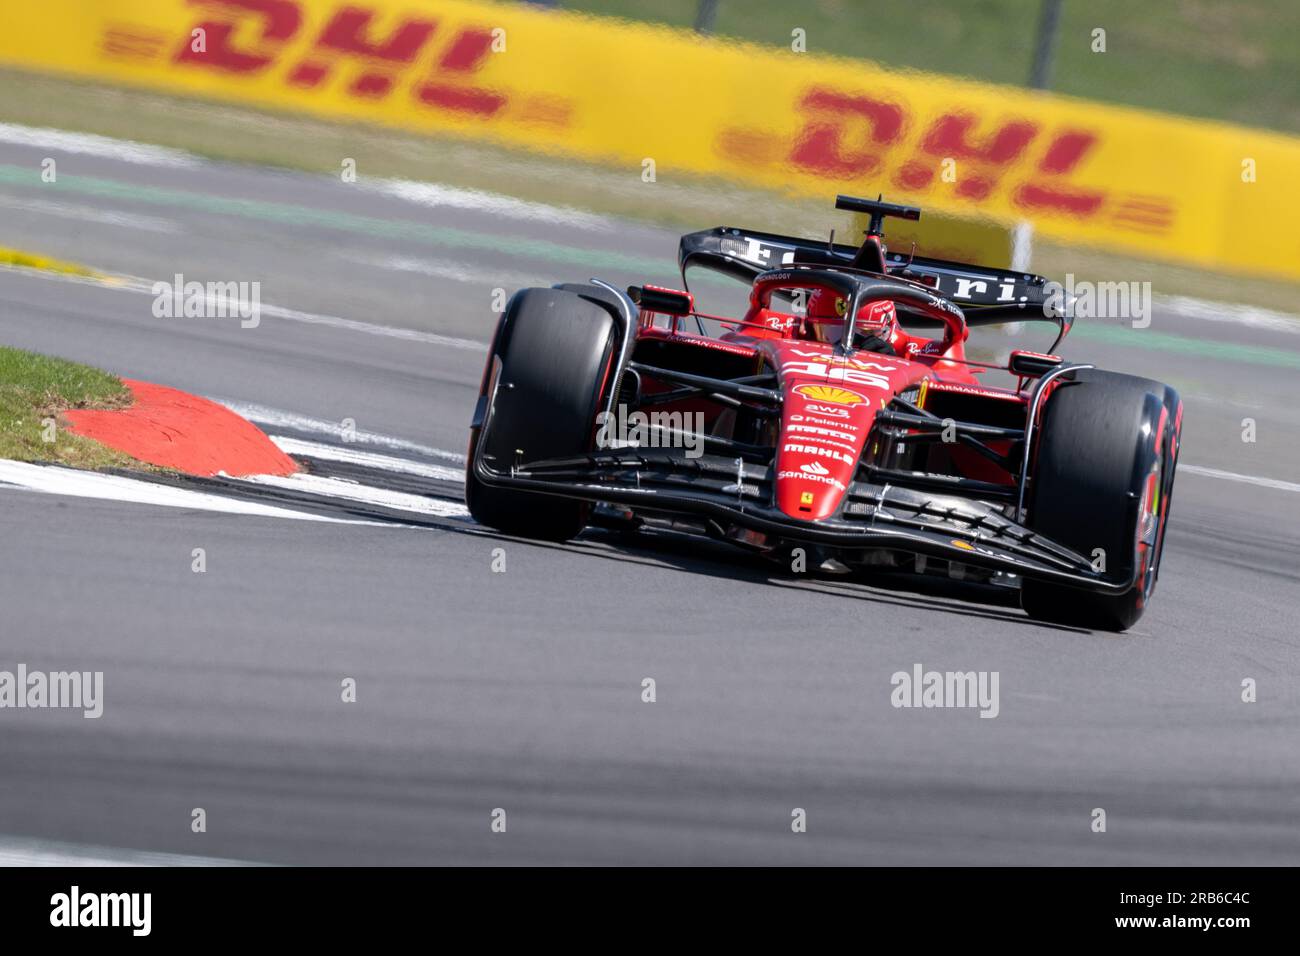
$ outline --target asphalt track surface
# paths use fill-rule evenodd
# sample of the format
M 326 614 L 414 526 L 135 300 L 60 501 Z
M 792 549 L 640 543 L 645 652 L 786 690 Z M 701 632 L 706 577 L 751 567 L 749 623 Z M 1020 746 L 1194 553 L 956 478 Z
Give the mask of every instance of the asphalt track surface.
M 1186 470 L 1180 471 L 1159 592 L 1146 618 L 1122 637 L 1035 625 L 1009 599 L 976 602 L 958 585 L 791 578 L 712 546 L 665 534 L 634 541 L 601 531 L 560 547 L 504 539 L 457 518 L 386 519 L 361 507 L 338 512 L 371 524 L 336 524 L 195 511 L 0 488 L 0 666 L 105 671 L 105 716 L 49 711 L 0 711 L 0 845 L 63 844 L 278 863 L 1300 864 L 1300 493 Z M 551 224 L 536 210 L 423 205 L 338 181 L 238 167 L 149 165 L 9 144 L 0 148 L 0 242 L 143 278 L 260 281 L 263 303 L 427 336 L 267 316 L 253 329 L 232 320 L 154 318 L 148 294 L 0 270 L 0 342 L 98 364 L 118 373 L 406 440 L 374 451 L 446 465 L 430 448 L 461 453 L 491 324 L 491 289 L 603 275 L 616 281 L 671 280 L 676 237 L 657 229 L 590 218 Z M 1292 331 L 1157 312 L 1150 329 L 1084 329 L 1066 355 L 1173 382 L 1187 400 L 1184 464 L 1293 483 L 1300 472 L 1300 337 Z M 892 708 L 890 676 L 919 662 L 927 669 L 999 671 L 1000 714 Z M 454 503 L 454 481 L 411 482 L 399 486 Z M 57 156 L 59 183 L 42 184 L 39 162 Z M 340 702 L 342 678 L 357 680 L 357 703 Z M 791 833 L 792 808 L 807 810 L 807 833 Z M 190 832 L 194 807 L 207 810 L 207 833 Z M 507 832 L 490 832 L 493 808 L 507 810 Z M 191 550 L 206 549 L 207 573 L 191 572 Z M 1257 681 L 1258 702 L 1241 702 L 1243 679 Z M 492 573 L 492 549 L 505 548 L 506 573 Z M 1106 809 L 1107 832 L 1091 832 L 1092 811 Z M 657 701 L 641 702 L 645 677 L 656 680 Z M 1241 441 L 1244 418 L 1255 419 L 1256 442 Z

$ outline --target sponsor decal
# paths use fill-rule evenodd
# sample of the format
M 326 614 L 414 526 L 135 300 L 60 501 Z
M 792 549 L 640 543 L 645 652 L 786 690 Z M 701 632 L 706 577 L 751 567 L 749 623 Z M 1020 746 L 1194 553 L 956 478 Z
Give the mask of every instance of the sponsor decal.
M 857 392 L 847 389 L 833 386 L 811 385 L 806 384 L 795 387 L 794 392 L 807 399 L 817 402 L 843 406 L 851 406 L 864 403 L 868 400 Z
M 990 548 L 972 544 L 963 540 L 957 539 L 953 539 L 949 542 L 954 546 L 963 550 L 975 552 L 988 556 L 995 557 L 1006 557 L 1002 553 Z
M 850 419 L 850 412 L 843 408 L 838 408 L 834 406 L 818 405 L 810 402 L 804 405 L 804 411 L 815 412 L 824 415 L 833 416 L 839 418 L 846 419 Z M 852 428 L 856 431 L 856 426 L 851 425 L 848 421 L 844 421 L 836 423 L 838 427 Z M 830 424 L 832 423 L 823 420 L 823 424 Z M 809 418 L 809 420 L 817 421 L 818 419 Z
M 846 489 L 845 484 L 827 473 L 825 474 L 791 470 L 779 472 L 777 476 L 779 480 L 790 479 L 799 479 L 832 486 L 843 493 Z
M 881 366 L 858 361 L 853 362 L 853 367 L 839 366 L 831 366 L 822 362 L 808 361 L 806 362 L 787 362 L 782 365 L 782 370 L 787 376 L 791 373 L 825 378 L 831 381 L 840 381 L 855 385 L 885 390 L 891 390 L 887 377 L 879 372 L 866 371 L 867 368 L 877 368 L 883 371 L 893 371 L 895 366 Z
M 855 433 L 860 430 L 858 426 L 853 424 L 849 421 L 812 416 L 796 415 L 792 415 L 788 417 L 791 423 L 806 422 L 810 422 L 814 424 L 834 429 L 846 429 L 851 432 Z
M 856 456 L 835 450 L 814 445 L 791 443 L 785 443 L 783 447 L 783 452 L 790 453 L 815 455 L 850 464 L 856 463 Z
M 924 344 L 913 341 L 907 343 L 906 350 L 909 354 L 942 354 L 945 350 L 943 340 L 932 340 L 924 343 Z
M 84 75 L 96 79 L 427 132 L 440 131 L 585 158 L 624 162 L 649 155 L 677 169 L 818 197 L 865 182 L 951 213 L 1032 222 L 1052 240 L 1097 244 L 1239 270 L 1295 276 L 1300 270 L 1290 232 L 1300 201 L 1291 185 L 1299 166 L 1292 137 L 960 80 L 887 71 L 867 62 L 820 58 L 808 66 L 777 50 L 700 49 L 688 34 L 515 4 L 394 0 L 44 0 L 7 6 L 0 60 L 13 68 Z M 688 104 L 664 95 L 659 76 L 636 65 L 685 59 L 707 76 L 715 94 Z M 964 302 L 978 294 L 1010 300 L 1012 283 L 977 277 L 942 278 Z M 779 267 L 788 252 L 779 244 L 735 234 L 749 261 Z M 949 187 L 939 175 L 944 157 L 965 164 L 960 183 Z M 1234 204 L 1234 229 L 1203 228 L 1226 203 Z M 616 135 L 624 117 L 639 116 L 642 133 L 634 142 Z M 1239 176 L 1223 175 L 1223 155 L 1247 157 Z M 764 77 L 764 96 L 751 96 L 754 75 Z M 603 69 L 610 82 L 590 83 L 590 75 Z
M 831 357 L 824 351 L 809 351 L 796 348 L 790 348 L 787 353 L 811 360 L 808 364 L 817 365 L 822 368 L 843 367 L 851 367 L 859 370 L 894 371 L 897 367 L 854 357 Z M 787 368 L 798 363 L 786 363 L 782 368 Z
M 843 442 L 854 442 L 854 434 L 830 428 L 799 424 L 790 424 L 787 428 L 787 432 L 797 432 L 801 434 L 809 434 L 837 440 Z
M 801 505 L 811 505 L 814 500 L 814 494 L 811 492 L 802 492 L 800 496 L 800 501 Z
M 1019 402 L 1023 402 L 1023 397 L 1017 393 L 1001 391 L 991 388 L 951 382 L 940 382 L 936 381 L 927 385 L 927 391 L 956 393 Z
M 858 327 L 864 330 L 885 330 L 893 327 L 896 317 L 894 302 L 890 300 L 875 300 L 859 311 L 857 321 Z

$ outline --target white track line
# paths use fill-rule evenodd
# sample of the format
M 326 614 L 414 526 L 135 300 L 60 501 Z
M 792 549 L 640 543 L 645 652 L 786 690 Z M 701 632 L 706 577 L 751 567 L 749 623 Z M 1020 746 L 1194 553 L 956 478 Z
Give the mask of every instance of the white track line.
M 1294 492 L 1300 492 L 1300 483 L 1291 482 L 1277 479 L 1248 475 L 1196 465 L 1180 463 L 1177 467 L 1178 473 L 1187 473 L 1200 476 L 1249 484 L 1279 490 Z
M 476 352 L 486 352 L 488 345 L 473 340 L 416 330 L 376 324 L 334 316 L 297 310 L 262 302 L 259 306 L 260 317 L 276 318 L 307 324 L 319 325 L 384 337 Z M 91 279 L 106 288 L 155 296 L 155 281 L 135 276 L 121 275 L 110 275 L 98 280 Z
M 393 491 L 337 478 L 329 478 L 306 474 L 298 474 L 286 477 L 267 475 L 255 475 L 233 480 L 244 483 L 351 501 L 424 515 L 439 517 L 468 518 L 468 511 L 462 504 L 415 494 Z
M 424 463 L 397 457 L 367 452 L 347 447 L 273 435 L 270 440 L 287 454 L 345 463 L 386 471 L 413 475 L 441 480 L 464 482 L 464 469 Z
M 193 154 L 179 150 L 90 134 L 66 132 L 61 130 L 4 123 L 0 123 L 0 142 L 94 156 L 156 167 L 191 168 L 203 165 L 203 160 Z
M 226 496 L 121 476 L 5 460 L 0 460 L 0 489 L 6 485 L 25 490 L 58 495 L 129 502 L 184 509 L 333 523 L 358 524 L 393 527 L 387 522 L 328 517 Z
M 0 867 L 135 867 L 140 866 L 159 867 L 182 866 L 191 867 L 260 865 L 243 861 L 209 857 L 86 845 L 31 838 L 0 836 Z
M 519 199 L 509 195 L 422 181 L 380 179 L 360 181 L 362 188 L 424 206 L 462 209 L 506 218 L 572 226 L 594 232 L 609 232 L 618 228 L 619 220 L 575 208 Z M 94 156 L 150 166 L 192 168 L 210 164 L 208 160 L 182 150 L 95 135 L 0 122 L 0 142 Z M 1156 306 L 1193 319 L 1240 324 L 1273 331 L 1300 334 L 1300 316 L 1257 307 L 1215 302 L 1184 296 L 1155 296 Z M 317 322 L 379 335 L 385 327 L 326 316 L 314 316 Z M 309 322 L 309 312 L 280 316 Z M 436 340 L 432 344 L 450 344 Z
M 1258 307 L 1209 301 L 1183 296 L 1155 296 L 1154 305 L 1187 318 L 1209 321 L 1242 325 L 1268 331 L 1295 334 L 1300 334 L 1300 316 Z
M 391 271 L 417 274 L 456 282 L 508 289 L 550 285 L 552 280 L 542 276 L 504 270 L 478 267 L 471 264 L 448 259 L 436 259 L 405 256 L 359 256 L 347 252 L 347 260 Z
M 210 400 L 222 405 L 239 415 L 257 424 L 277 428 L 287 428 L 312 434 L 328 435 L 339 439 L 344 432 L 340 422 L 320 419 L 262 405 L 205 395 Z M 378 433 L 356 430 L 351 439 L 358 444 L 368 444 L 399 451 L 407 451 L 464 465 L 465 455 Z
M 486 352 L 487 344 L 473 340 L 410 329 L 375 324 L 329 315 L 300 311 L 262 302 L 259 307 L 261 318 L 268 317 L 420 343 L 481 353 Z M 19 266 L 2 265 L 0 271 L 53 281 L 96 286 L 108 290 L 154 296 L 155 281 L 125 274 L 81 275 L 56 272 Z M 170 285 L 173 279 L 169 278 L 163 281 Z M 159 320 L 183 323 L 183 320 Z
M 10 196 L 0 196 L 0 207 L 36 213 L 42 215 L 165 234 L 175 234 L 181 232 L 179 224 L 167 219 L 117 211 L 105 210 L 85 205 L 38 199 L 26 199 Z
M 560 225 L 601 232 L 613 232 L 618 224 L 612 219 L 574 208 L 524 200 L 501 194 L 479 190 L 454 187 L 436 183 L 404 180 L 360 180 L 363 188 L 424 206 L 455 208 L 478 213 L 485 213 L 511 219 L 536 221 L 551 225 Z

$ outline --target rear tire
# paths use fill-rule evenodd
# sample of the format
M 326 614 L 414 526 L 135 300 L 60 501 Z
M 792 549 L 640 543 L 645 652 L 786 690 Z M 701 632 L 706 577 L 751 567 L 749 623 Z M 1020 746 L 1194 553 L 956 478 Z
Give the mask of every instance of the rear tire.
M 1043 413 L 1029 505 L 1029 527 L 1093 560 L 1100 550 L 1104 557 L 1106 578 L 1120 579 L 1132 576 L 1139 554 L 1142 565 L 1137 583 L 1125 594 L 1108 594 L 1025 579 L 1021 605 L 1031 617 L 1060 624 L 1109 631 L 1125 631 L 1139 620 L 1154 589 L 1177 454 L 1177 392 L 1160 383 L 1131 376 L 1094 370 L 1080 370 L 1073 381 L 1062 384 L 1049 397 Z M 1149 495 L 1150 479 L 1154 471 L 1158 496 Z
M 488 411 L 481 431 L 472 433 L 466 477 L 466 503 L 475 521 L 504 532 L 530 538 L 560 541 L 575 537 L 587 524 L 590 505 L 579 500 L 486 485 L 474 473 L 474 461 L 480 447 L 484 462 L 495 471 L 506 471 L 516 463 L 582 454 L 592 448 L 602 389 L 616 340 L 615 323 L 608 310 L 570 291 L 551 289 L 526 289 L 515 295 L 507 307 L 488 368 L 499 358 L 500 367 L 494 384 L 489 373 Z

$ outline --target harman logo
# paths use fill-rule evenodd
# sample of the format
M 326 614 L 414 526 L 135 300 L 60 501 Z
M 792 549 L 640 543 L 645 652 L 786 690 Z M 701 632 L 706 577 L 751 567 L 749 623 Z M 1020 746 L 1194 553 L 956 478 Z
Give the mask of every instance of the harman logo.
M 858 393 L 847 389 L 834 386 L 808 384 L 796 387 L 794 391 L 803 397 L 816 402 L 824 402 L 844 406 L 851 406 L 864 403 L 868 400 Z

